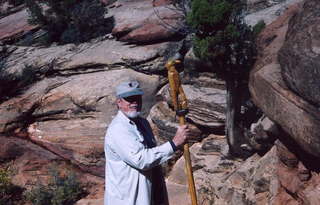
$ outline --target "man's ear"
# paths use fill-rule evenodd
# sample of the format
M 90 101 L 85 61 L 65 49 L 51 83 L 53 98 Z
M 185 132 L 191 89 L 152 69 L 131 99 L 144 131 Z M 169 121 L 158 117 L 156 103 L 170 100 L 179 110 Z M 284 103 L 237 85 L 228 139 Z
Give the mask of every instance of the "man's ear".
M 121 101 L 120 97 L 119 99 L 118 97 L 115 102 L 118 109 L 120 109 L 119 104 Z
M 121 98 L 117 98 L 116 101 L 117 106 L 121 101 Z

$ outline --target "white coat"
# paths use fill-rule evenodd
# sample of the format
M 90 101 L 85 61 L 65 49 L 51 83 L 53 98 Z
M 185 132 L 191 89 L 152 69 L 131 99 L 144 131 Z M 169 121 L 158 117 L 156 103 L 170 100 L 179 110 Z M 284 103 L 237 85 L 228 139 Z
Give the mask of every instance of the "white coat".
M 161 164 L 171 158 L 174 152 L 170 142 L 151 148 L 146 147 L 145 138 L 153 138 L 153 136 L 147 136 L 143 137 L 137 128 L 136 124 L 119 111 L 116 117 L 112 121 L 107 130 L 105 138 L 105 149 L 106 165 L 105 174 L 106 178 L 105 187 L 105 194 L 104 205 L 151 205 L 151 199 L 152 173 L 151 168 Z M 152 131 L 149 128 L 150 135 L 152 135 Z

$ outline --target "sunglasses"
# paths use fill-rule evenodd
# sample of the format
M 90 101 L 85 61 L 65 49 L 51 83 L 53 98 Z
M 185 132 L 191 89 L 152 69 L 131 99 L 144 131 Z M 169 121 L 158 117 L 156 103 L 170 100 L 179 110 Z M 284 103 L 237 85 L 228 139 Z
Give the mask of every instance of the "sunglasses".
M 141 102 L 142 100 L 142 96 L 140 95 L 133 95 L 135 96 L 124 97 L 123 99 L 128 102 L 130 103 L 137 102 Z

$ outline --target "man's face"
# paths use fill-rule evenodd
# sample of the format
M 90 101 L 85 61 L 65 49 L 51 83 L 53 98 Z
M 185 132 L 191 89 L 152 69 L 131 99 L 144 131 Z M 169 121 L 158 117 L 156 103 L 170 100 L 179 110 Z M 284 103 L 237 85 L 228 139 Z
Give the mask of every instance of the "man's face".
M 117 104 L 120 110 L 124 113 L 130 118 L 134 118 L 138 116 L 140 114 L 142 107 L 142 96 L 140 95 L 133 95 L 135 96 L 131 96 L 124 98 L 117 99 Z

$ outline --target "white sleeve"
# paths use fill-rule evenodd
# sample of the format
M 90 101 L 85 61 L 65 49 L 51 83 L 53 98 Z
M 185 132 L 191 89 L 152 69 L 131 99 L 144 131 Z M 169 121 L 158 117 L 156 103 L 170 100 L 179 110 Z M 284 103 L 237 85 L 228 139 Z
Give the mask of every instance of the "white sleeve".
M 118 154 L 119 156 L 124 162 L 137 169 L 145 170 L 150 169 L 156 166 L 161 164 L 171 158 L 174 152 L 173 148 L 169 142 L 163 144 L 152 148 L 147 148 L 137 139 L 135 135 L 125 128 L 120 124 L 115 124 L 108 128 L 106 142 L 114 152 Z

